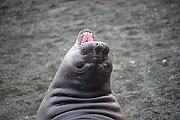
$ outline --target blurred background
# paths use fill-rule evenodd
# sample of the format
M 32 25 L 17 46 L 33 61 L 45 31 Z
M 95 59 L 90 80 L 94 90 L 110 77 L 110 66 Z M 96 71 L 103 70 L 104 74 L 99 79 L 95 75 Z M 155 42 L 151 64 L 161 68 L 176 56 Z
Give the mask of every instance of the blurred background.
M 81 29 L 88 28 L 96 32 L 98 40 L 106 42 L 110 45 L 113 52 L 113 63 L 114 67 L 111 78 L 111 84 L 113 93 L 117 99 L 129 120 L 180 120 L 180 0 L 93 0 L 89 1 L 81 0 L 0 0 L 0 120 L 34 120 L 36 115 L 37 110 L 66 52 L 71 48 L 75 41 L 78 33 Z

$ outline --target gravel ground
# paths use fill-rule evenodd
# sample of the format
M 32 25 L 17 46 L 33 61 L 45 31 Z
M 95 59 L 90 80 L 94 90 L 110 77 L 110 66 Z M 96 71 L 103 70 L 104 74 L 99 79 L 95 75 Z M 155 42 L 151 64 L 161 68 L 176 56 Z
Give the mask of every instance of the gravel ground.
M 78 33 L 81 29 L 88 28 L 95 31 L 99 40 L 106 42 L 110 45 L 113 52 L 113 62 L 114 68 L 111 79 L 112 90 L 129 120 L 180 120 L 180 0 L 92 0 L 90 1 L 76 0 L 2 0 L 0 2 L 0 119 L 7 120 L 34 120 L 36 115 L 37 110 L 64 56 L 74 43 Z

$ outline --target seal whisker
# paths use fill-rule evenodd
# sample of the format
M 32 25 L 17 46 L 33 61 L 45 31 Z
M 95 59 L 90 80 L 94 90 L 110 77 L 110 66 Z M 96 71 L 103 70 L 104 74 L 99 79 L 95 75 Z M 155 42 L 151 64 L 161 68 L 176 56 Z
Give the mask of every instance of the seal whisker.
M 109 56 L 111 60 L 112 62 L 113 60 L 113 49 L 111 47 L 109 50 Z

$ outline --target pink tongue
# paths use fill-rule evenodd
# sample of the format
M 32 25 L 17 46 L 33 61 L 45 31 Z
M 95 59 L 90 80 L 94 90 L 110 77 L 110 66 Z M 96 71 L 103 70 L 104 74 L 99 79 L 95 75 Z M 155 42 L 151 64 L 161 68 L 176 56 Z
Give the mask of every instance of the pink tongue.
M 82 43 L 90 41 L 94 41 L 93 34 L 88 32 L 84 32 L 83 35 L 83 37 L 81 43 Z

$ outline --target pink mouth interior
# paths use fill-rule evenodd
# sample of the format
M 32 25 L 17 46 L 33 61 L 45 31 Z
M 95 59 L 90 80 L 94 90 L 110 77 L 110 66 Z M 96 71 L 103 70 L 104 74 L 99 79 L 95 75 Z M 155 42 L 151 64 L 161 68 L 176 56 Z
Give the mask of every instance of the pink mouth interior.
M 94 38 L 92 33 L 88 32 L 84 32 L 83 35 L 81 43 L 92 41 L 94 41 Z

